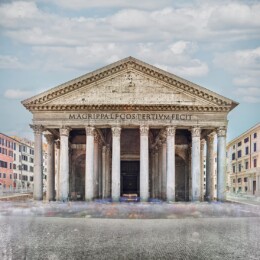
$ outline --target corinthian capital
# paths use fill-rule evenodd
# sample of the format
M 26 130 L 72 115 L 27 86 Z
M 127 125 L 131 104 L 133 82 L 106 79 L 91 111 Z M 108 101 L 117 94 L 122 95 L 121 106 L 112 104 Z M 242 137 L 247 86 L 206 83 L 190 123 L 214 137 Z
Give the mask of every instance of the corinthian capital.
M 111 128 L 112 132 L 112 135 L 115 137 L 120 137 L 121 131 L 121 127 L 117 126 L 115 126 Z
M 60 136 L 68 136 L 70 132 L 71 128 L 67 126 L 63 126 L 65 127 L 60 128 Z
M 226 137 L 226 127 L 219 127 L 217 130 L 217 136 L 220 137 Z
M 175 136 L 176 130 L 176 128 L 172 126 L 168 126 L 166 129 L 167 133 L 167 136 Z
M 92 126 L 87 126 L 85 127 L 86 131 L 86 134 L 89 136 L 94 136 L 95 132 L 95 128 Z
M 207 136 L 207 141 L 209 144 L 213 144 L 215 135 L 212 133 L 208 135 Z
M 44 135 L 48 144 L 53 144 L 54 142 L 54 136 L 51 134 L 46 134 Z
M 200 143 L 200 148 L 201 152 L 203 149 L 204 151 L 205 141 L 203 138 Z
M 146 125 L 141 125 L 140 128 L 140 135 L 143 136 L 147 136 L 149 132 L 149 127 Z
M 42 134 L 43 130 L 44 132 L 44 127 L 41 125 L 30 125 L 30 126 L 33 130 L 35 134 Z
M 191 129 L 192 137 L 200 137 L 201 129 L 198 127 L 192 127 Z

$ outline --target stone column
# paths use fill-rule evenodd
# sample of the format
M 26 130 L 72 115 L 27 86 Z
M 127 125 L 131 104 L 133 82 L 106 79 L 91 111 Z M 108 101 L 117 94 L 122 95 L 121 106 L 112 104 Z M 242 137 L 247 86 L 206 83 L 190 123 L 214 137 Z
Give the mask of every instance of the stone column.
M 33 196 L 34 200 L 42 200 L 43 198 L 43 172 L 42 143 L 42 133 L 44 129 L 43 126 L 39 125 L 30 125 L 34 132 L 34 185 Z
M 151 154 L 151 163 L 150 161 L 151 165 L 151 189 L 150 193 L 152 198 L 155 198 L 155 178 L 156 174 L 155 169 L 155 153 L 154 149 L 152 149 Z
M 204 201 L 204 152 L 205 140 L 203 140 L 205 139 L 201 140 L 200 151 L 200 167 L 201 165 L 200 172 L 200 179 L 201 177 L 200 184 L 200 189 L 201 197 L 201 201 Z
M 96 198 L 98 197 L 99 187 L 99 179 L 98 181 L 99 173 L 99 168 L 98 170 L 99 162 L 98 154 L 99 146 L 99 137 L 97 132 L 95 130 L 94 135 L 94 169 L 93 182 L 94 182 L 93 186 L 93 190 L 94 198 Z
M 201 197 L 200 192 L 200 128 L 196 127 L 193 127 L 191 131 L 192 133 L 192 160 L 191 164 L 192 182 L 192 192 L 191 197 L 192 201 L 199 201 Z
M 98 183 L 99 193 L 99 198 L 102 198 L 102 186 L 103 182 L 102 177 L 102 141 L 100 140 L 98 148 L 98 156 L 99 160 L 98 171 L 98 182 L 99 184 Z
M 56 159 L 55 176 L 56 196 L 56 200 L 60 200 L 60 186 L 59 188 L 60 182 L 60 141 L 57 141 L 56 144 L 56 157 L 57 155 Z
M 107 145 L 106 148 L 106 189 L 105 187 L 106 191 L 106 197 L 109 198 L 111 197 L 111 150 L 110 145 Z
M 85 200 L 87 201 L 89 201 L 93 200 L 94 196 L 94 150 L 94 133 L 95 131 L 93 126 L 87 126 L 86 129 L 86 162 L 85 181 Z
M 166 196 L 167 182 L 167 170 L 166 168 L 167 166 L 166 162 L 167 150 L 166 140 L 164 139 L 162 143 L 162 199 L 165 200 L 166 200 Z
M 55 184 L 55 180 L 54 176 L 55 172 L 54 149 L 54 138 L 52 134 L 46 134 L 45 137 L 47 141 L 48 146 L 47 151 L 47 185 L 46 200 L 48 201 L 52 201 L 54 200 Z
M 207 144 L 206 163 L 206 195 L 205 193 L 206 200 L 210 201 L 214 199 L 214 158 L 214 134 L 211 134 L 207 136 L 206 140 Z
M 218 142 L 217 145 L 217 200 L 221 201 L 225 201 L 226 199 L 226 128 L 222 127 L 217 129 Z
M 162 174 L 163 176 L 162 169 L 163 156 L 162 149 L 162 143 L 160 142 L 157 144 L 159 145 L 158 148 L 158 198 L 162 199 Z
M 166 192 L 167 196 L 167 201 L 175 201 L 175 131 L 176 131 L 175 127 L 167 127 L 167 171 L 167 188 Z
M 64 128 L 60 128 L 60 186 L 60 198 L 58 198 L 62 201 L 66 201 L 68 200 L 69 190 L 69 143 L 68 143 L 70 128 L 68 127 L 62 127 Z
M 106 198 L 106 184 L 107 180 L 106 173 L 106 146 L 103 146 L 102 149 L 102 198 Z
M 155 198 L 159 198 L 159 189 L 158 191 L 159 183 L 159 170 L 158 166 L 159 168 L 158 162 L 159 158 L 159 154 L 158 147 L 153 148 L 155 149 L 154 153 L 155 152 L 154 160 L 155 160 L 154 164 L 155 172 L 155 179 L 154 188 Z
M 120 142 L 121 128 L 117 126 L 113 127 L 112 128 L 112 137 L 113 135 L 112 142 L 112 200 L 115 201 L 119 201 L 120 197 L 120 165 L 121 161 L 120 154 Z
M 149 128 L 150 127 L 144 125 L 140 126 L 140 200 L 143 201 L 148 201 L 149 195 L 149 145 L 148 140 Z

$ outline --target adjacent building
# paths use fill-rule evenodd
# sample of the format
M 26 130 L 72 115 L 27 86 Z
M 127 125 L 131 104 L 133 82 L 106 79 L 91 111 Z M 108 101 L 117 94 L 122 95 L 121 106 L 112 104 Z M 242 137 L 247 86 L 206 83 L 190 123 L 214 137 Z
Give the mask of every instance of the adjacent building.
M 0 188 L 7 190 L 33 190 L 34 180 L 34 143 L 28 139 L 15 136 L 10 137 L 4 134 L 0 133 Z M 43 182 L 44 187 L 46 190 L 46 171 L 47 173 L 46 165 L 47 159 L 46 144 L 43 144 Z
M 239 136 L 228 143 L 227 148 L 227 175 L 230 181 L 230 192 L 237 193 L 244 193 L 244 194 L 260 196 L 260 123 L 257 124 Z

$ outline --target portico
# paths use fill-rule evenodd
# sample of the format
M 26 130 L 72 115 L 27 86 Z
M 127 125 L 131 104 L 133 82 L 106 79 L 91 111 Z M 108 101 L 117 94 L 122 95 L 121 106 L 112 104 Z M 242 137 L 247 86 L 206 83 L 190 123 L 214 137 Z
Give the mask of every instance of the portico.
M 42 146 L 40 137 L 45 133 L 48 143 L 48 186 L 47 199 L 65 201 L 79 198 L 89 201 L 99 198 L 110 198 L 114 201 L 119 201 L 121 196 L 126 193 L 135 193 L 139 196 L 141 201 L 148 201 L 151 197 L 169 201 L 199 201 L 205 198 L 202 193 L 201 144 L 206 139 L 207 153 L 207 161 L 211 162 L 213 154 L 209 137 L 217 133 L 218 143 L 217 196 L 218 200 L 224 201 L 226 184 L 225 175 L 225 144 L 228 112 L 238 104 L 231 100 L 155 67 L 130 57 L 66 83 L 34 97 L 23 101 L 23 105 L 33 113 L 33 128 L 35 135 L 35 156 L 40 158 Z M 42 199 L 42 182 L 40 160 L 35 159 L 34 197 L 37 201 Z M 212 188 L 211 184 L 212 168 L 209 163 L 207 170 L 207 186 L 206 199 L 211 199 Z M 54 158 L 54 143 L 60 144 L 57 161 Z M 54 186 L 54 180 L 59 183 Z M 55 161 L 60 165 L 54 166 Z

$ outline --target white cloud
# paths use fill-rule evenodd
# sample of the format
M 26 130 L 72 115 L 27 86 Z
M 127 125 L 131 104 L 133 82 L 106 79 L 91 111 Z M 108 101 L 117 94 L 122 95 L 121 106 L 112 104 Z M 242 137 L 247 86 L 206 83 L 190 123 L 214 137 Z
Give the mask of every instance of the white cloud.
M 170 48 L 174 55 L 175 54 L 183 54 L 185 52 L 194 52 L 197 48 L 196 44 L 192 42 L 184 41 L 178 41 L 174 43 L 170 46 Z
M 8 55 L 0 55 L 0 69 L 16 69 L 23 68 L 24 66 L 19 60 L 17 57 Z
M 5 98 L 12 99 L 24 99 L 34 95 L 34 92 L 32 91 L 16 89 L 9 89 L 5 91 L 4 96 Z
M 231 52 L 221 53 L 216 54 L 213 62 L 215 65 L 228 71 L 233 75 L 233 84 L 240 87 L 235 92 L 235 94 L 242 98 L 246 102 L 252 103 L 256 103 L 260 102 L 260 46 L 259 48 L 240 50 Z

